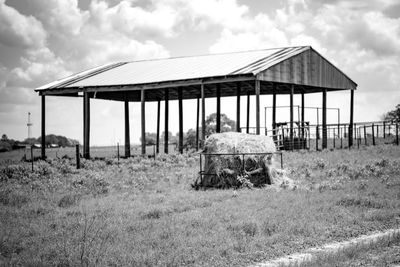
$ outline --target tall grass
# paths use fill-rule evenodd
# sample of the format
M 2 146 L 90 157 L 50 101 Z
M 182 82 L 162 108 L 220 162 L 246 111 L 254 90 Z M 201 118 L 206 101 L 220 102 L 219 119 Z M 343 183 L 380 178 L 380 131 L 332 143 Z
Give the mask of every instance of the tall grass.
M 278 257 L 328 242 L 343 240 L 373 231 L 387 229 L 398 226 L 400 202 L 400 151 L 397 147 L 388 146 L 353 150 L 285 153 L 284 158 L 288 175 L 302 185 L 299 190 L 283 190 L 277 191 L 268 187 L 259 189 L 193 191 L 190 185 L 198 175 L 198 157 L 194 155 L 162 155 L 155 160 L 135 158 L 121 160 L 119 164 L 113 159 L 98 161 L 82 160 L 83 169 L 76 170 L 68 159 L 37 163 L 33 172 L 23 163 L 0 167 L 0 263 L 15 265 L 60 265 L 64 266 L 89 265 L 179 266 L 183 265 L 200 266 L 230 265 L 237 266 Z

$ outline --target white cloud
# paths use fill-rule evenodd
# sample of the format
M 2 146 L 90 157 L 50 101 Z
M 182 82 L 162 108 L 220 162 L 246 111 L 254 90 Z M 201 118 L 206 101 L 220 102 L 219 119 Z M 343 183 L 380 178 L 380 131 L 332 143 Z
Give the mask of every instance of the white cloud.
M 46 33 L 42 26 L 41 22 L 35 18 L 31 16 L 25 16 L 21 14 L 13 8 L 10 7 L 5 4 L 5 0 L 0 0 L 0 42 L 5 45 L 12 47 L 39 47 L 45 44 L 46 37 Z

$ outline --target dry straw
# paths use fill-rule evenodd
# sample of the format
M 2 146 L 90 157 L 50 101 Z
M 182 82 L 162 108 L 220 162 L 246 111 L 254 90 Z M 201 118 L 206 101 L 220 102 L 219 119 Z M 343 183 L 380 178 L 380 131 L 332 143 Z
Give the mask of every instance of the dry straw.
M 245 172 L 250 172 L 259 168 L 265 170 L 269 167 L 267 161 L 271 161 L 272 155 L 246 155 L 243 163 L 243 157 L 239 154 L 247 153 L 272 153 L 276 152 L 276 148 L 272 139 L 268 136 L 252 135 L 242 133 L 227 132 L 212 135 L 206 140 L 204 154 L 237 154 L 239 155 L 206 155 L 203 169 L 205 174 L 203 178 L 203 187 L 212 187 L 223 188 L 244 186 L 261 186 L 270 182 L 270 177 L 268 177 L 268 172 L 264 171 L 260 173 L 249 175 Z

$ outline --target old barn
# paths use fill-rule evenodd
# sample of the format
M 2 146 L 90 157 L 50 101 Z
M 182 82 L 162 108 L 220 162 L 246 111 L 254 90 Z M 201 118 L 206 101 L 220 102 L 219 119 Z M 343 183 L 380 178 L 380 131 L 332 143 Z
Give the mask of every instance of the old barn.
M 160 100 L 165 102 L 164 114 L 165 118 L 164 131 L 168 133 L 168 126 L 169 111 L 168 100 L 179 100 L 179 151 L 183 150 L 183 110 L 182 101 L 188 99 L 197 99 L 197 129 L 202 128 L 198 143 L 203 144 L 205 137 L 205 99 L 214 97 L 218 100 L 216 109 L 217 117 L 216 131 L 219 132 L 221 127 L 219 117 L 221 107 L 219 98 L 227 96 L 237 96 L 236 115 L 237 131 L 241 131 L 240 112 L 241 114 L 240 97 L 254 95 L 255 101 L 256 134 L 260 134 L 260 95 L 273 95 L 272 117 L 274 126 L 276 122 L 276 95 L 281 94 L 290 95 L 290 135 L 293 139 L 293 96 L 301 93 L 302 105 L 301 103 L 302 123 L 304 127 L 304 95 L 312 93 L 322 93 L 322 147 L 326 149 L 327 139 L 327 110 L 326 101 L 328 92 L 340 90 L 350 90 L 350 121 L 348 129 L 349 146 L 352 146 L 353 126 L 353 112 L 354 94 L 357 84 L 339 69 L 322 56 L 310 46 L 300 46 L 240 52 L 150 60 L 113 63 L 95 68 L 58 80 L 35 89 L 41 97 L 42 113 L 41 117 L 42 157 L 45 158 L 45 102 L 47 96 L 67 96 L 83 98 L 84 135 L 83 142 L 83 154 L 85 158 L 90 158 L 90 99 L 94 98 L 121 101 L 125 103 L 125 156 L 130 157 L 129 108 L 129 101 L 141 102 L 141 117 L 142 153 L 145 154 L 145 137 L 146 125 L 145 108 L 146 102 L 154 101 L 158 102 L 157 133 L 157 152 L 159 147 L 160 123 Z M 166 133 L 164 143 L 164 152 L 168 154 L 168 136 Z M 248 115 L 250 106 L 246 108 Z

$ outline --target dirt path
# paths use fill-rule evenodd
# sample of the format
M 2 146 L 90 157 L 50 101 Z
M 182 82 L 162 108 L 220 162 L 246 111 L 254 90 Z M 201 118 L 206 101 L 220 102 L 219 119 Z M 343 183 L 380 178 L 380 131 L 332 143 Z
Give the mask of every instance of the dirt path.
M 302 253 L 297 253 L 276 259 L 268 261 L 257 263 L 250 266 L 255 267 L 264 267 L 285 266 L 296 263 L 299 263 L 312 260 L 319 253 L 324 253 L 335 254 L 344 249 L 348 249 L 355 246 L 365 244 L 372 244 L 376 243 L 383 238 L 388 238 L 393 237 L 400 234 L 400 229 L 392 229 L 384 232 L 380 232 L 368 235 L 364 235 L 347 241 L 331 243 L 317 248 L 313 248 L 309 249 Z

